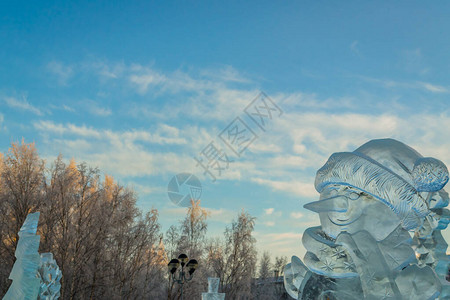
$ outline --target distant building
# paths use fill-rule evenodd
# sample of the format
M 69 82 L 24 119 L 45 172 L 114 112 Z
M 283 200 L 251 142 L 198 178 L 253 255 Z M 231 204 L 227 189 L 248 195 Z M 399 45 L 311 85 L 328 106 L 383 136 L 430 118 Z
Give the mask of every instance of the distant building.
M 284 284 L 284 277 L 279 275 L 278 271 L 274 271 L 274 276 L 266 278 L 255 278 L 255 289 L 256 289 L 255 293 L 259 296 L 258 299 L 272 299 L 277 300 L 292 299 L 287 293 Z

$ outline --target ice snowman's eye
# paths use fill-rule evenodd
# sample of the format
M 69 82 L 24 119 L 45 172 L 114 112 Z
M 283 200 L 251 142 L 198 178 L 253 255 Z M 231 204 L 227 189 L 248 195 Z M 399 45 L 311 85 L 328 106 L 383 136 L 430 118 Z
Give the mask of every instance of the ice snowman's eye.
M 360 194 L 356 192 L 350 192 L 347 196 L 349 199 L 353 200 L 357 200 L 360 196 Z
M 338 190 L 336 189 L 331 189 L 329 192 L 331 196 L 336 196 L 338 194 Z

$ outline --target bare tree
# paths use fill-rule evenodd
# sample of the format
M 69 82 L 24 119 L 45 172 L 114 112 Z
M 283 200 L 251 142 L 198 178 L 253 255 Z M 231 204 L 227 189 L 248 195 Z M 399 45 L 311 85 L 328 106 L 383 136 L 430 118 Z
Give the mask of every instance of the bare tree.
M 0 183 L 0 234 L 1 238 L 0 253 L 0 263 L 2 267 L 0 274 L 1 281 L 0 292 L 4 295 L 11 282 L 7 279 L 15 259 L 14 253 L 18 240 L 18 233 L 28 213 L 35 212 L 40 205 L 43 195 L 42 190 L 45 181 L 44 174 L 44 161 L 39 158 L 34 144 L 25 144 L 23 140 L 22 143 L 13 143 L 5 157 L 2 156 Z
M 221 292 L 225 292 L 230 299 L 252 299 L 254 291 L 253 281 L 256 271 L 257 254 L 255 246 L 256 240 L 252 235 L 254 228 L 255 218 L 242 211 L 233 222 L 230 227 L 226 228 L 223 241 L 216 240 L 209 243 L 208 248 L 208 263 L 211 267 L 211 272 L 217 277 L 221 277 Z
M 185 218 L 176 226 L 171 226 L 163 238 L 160 232 L 157 209 L 152 209 L 145 214 L 136 207 L 137 196 L 134 191 L 117 183 L 111 176 L 101 177 L 98 169 L 90 167 L 83 163 L 78 164 L 73 160 L 66 164 L 61 155 L 46 169 L 33 144 L 21 142 L 12 145 L 6 156 L 0 155 L 0 274 L 0 296 L 4 295 L 11 282 L 7 278 L 14 262 L 14 253 L 17 242 L 17 234 L 28 213 L 40 210 L 41 216 L 38 231 L 41 237 L 40 252 L 52 252 L 63 274 L 61 296 L 62 300 L 89 299 L 180 299 L 179 286 L 173 283 L 167 272 L 168 259 L 176 257 L 182 252 L 199 261 L 199 267 L 192 281 L 185 285 L 186 299 L 198 299 L 207 288 L 207 276 L 221 277 L 220 292 L 226 292 L 229 299 L 263 299 L 256 288 L 257 254 L 253 234 L 255 218 L 243 210 L 225 231 L 224 236 L 206 241 L 208 212 L 196 201 L 187 209 Z M 263 253 L 259 268 L 259 277 L 270 278 L 272 270 L 269 253 Z M 274 268 L 280 270 L 286 262 L 286 258 L 276 258 Z
M 171 226 L 166 234 L 166 246 L 170 246 L 167 249 L 170 258 L 174 258 L 183 253 L 187 254 L 189 258 L 195 258 L 199 263 L 199 267 L 191 281 L 183 287 L 186 295 L 195 299 L 199 299 L 206 286 L 206 267 L 205 269 L 206 255 L 205 248 L 206 240 L 208 211 L 200 206 L 200 201 L 195 201 L 191 200 L 191 205 L 187 210 L 186 216 L 182 221 L 178 227 Z M 180 293 L 179 286 L 173 282 L 169 275 L 168 295 L 168 299 L 179 299 Z
M 77 165 L 73 159 L 67 166 L 60 155 L 47 171 L 44 167 L 44 163 L 39 157 L 33 144 L 25 144 L 13 144 L 6 157 L 0 156 L 0 231 L 1 235 L 0 254 L 1 269 L 0 296 L 5 293 L 10 283 L 7 278 L 14 260 L 14 253 L 17 240 L 17 234 L 27 214 L 36 211 L 41 211 L 40 225 L 37 232 L 41 235 L 40 252 L 53 252 L 63 274 L 62 281 L 61 299 L 156 299 L 165 298 L 167 288 L 161 284 L 164 280 L 167 261 L 158 223 L 158 213 L 155 208 L 143 215 L 136 205 L 136 194 L 131 190 L 115 182 L 111 176 L 106 176 L 104 181 L 100 180 L 99 171 L 84 164 Z

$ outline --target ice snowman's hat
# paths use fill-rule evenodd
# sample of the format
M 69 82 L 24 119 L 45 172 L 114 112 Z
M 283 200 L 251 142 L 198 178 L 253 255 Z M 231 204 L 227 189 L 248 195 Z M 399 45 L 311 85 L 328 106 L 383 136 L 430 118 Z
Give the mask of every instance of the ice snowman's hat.
M 402 226 L 407 230 L 418 228 L 422 223 L 424 218 L 429 212 L 428 206 L 422 195 L 426 192 L 435 192 L 441 190 L 449 179 L 448 169 L 443 162 L 433 158 L 425 158 L 412 148 L 394 139 L 379 139 L 368 142 L 352 152 L 333 153 L 324 166 L 316 172 L 315 187 L 319 194 L 325 186 L 332 184 L 348 185 L 359 189 L 373 196 L 387 205 L 398 215 L 402 222 Z

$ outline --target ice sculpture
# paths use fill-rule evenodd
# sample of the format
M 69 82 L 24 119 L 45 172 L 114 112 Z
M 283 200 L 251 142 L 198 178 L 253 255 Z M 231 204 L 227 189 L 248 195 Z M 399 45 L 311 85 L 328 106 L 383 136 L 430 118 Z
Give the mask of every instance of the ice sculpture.
M 59 295 L 61 274 L 59 269 L 51 253 L 44 253 L 39 255 L 38 250 L 39 248 L 40 236 L 36 234 L 40 212 L 36 212 L 28 215 L 18 234 L 19 238 L 15 253 L 16 261 L 8 278 L 13 281 L 10 287 L 2 300 L 29 300 L 42 299 L 49 300 L 58 299 Z
M 60 294 L 60 287 L 61 289 L 60 281 L 62 274 L 54 258 L 52 253 L 42 253 L 40 265 L 38 270 L 38 274 L 40 279 L 39 299 L 51 300 L 55 300 L 59 298 Z
M 220 278 L 208 278 L 208 292 L 206 293 L 202 293 L 202 300 L 225 300 L 225 293 L 218 293 L 219 286 L 220 282 Z
M 450 299 L 450 286 L 446 279 L 449 266 L 449 259 L 446 254 L 447 244 L 440 233 L 449 224 L 450 212 L 446 207 L 449 201 L 448 195 L 443 189 L 449 178 L 447 167 L 439 160 L 432 158 L 424 158 L 417 152 L 401 142 L 391 139 L 381 139 L 368 142 L 351 153 L 334 153 L 316 175 L 315 186 L 320 195 L 319 201 L 308 203 L 304 207 L 319 214 L 321 226 L 309 228 L 304 232 L 302 241 L 307 251 L 303 261 L 294 255 L 290 264 L 285 266 L 284 274 L 285 287 L 289 295 L 296 299 L 446 299 Z

